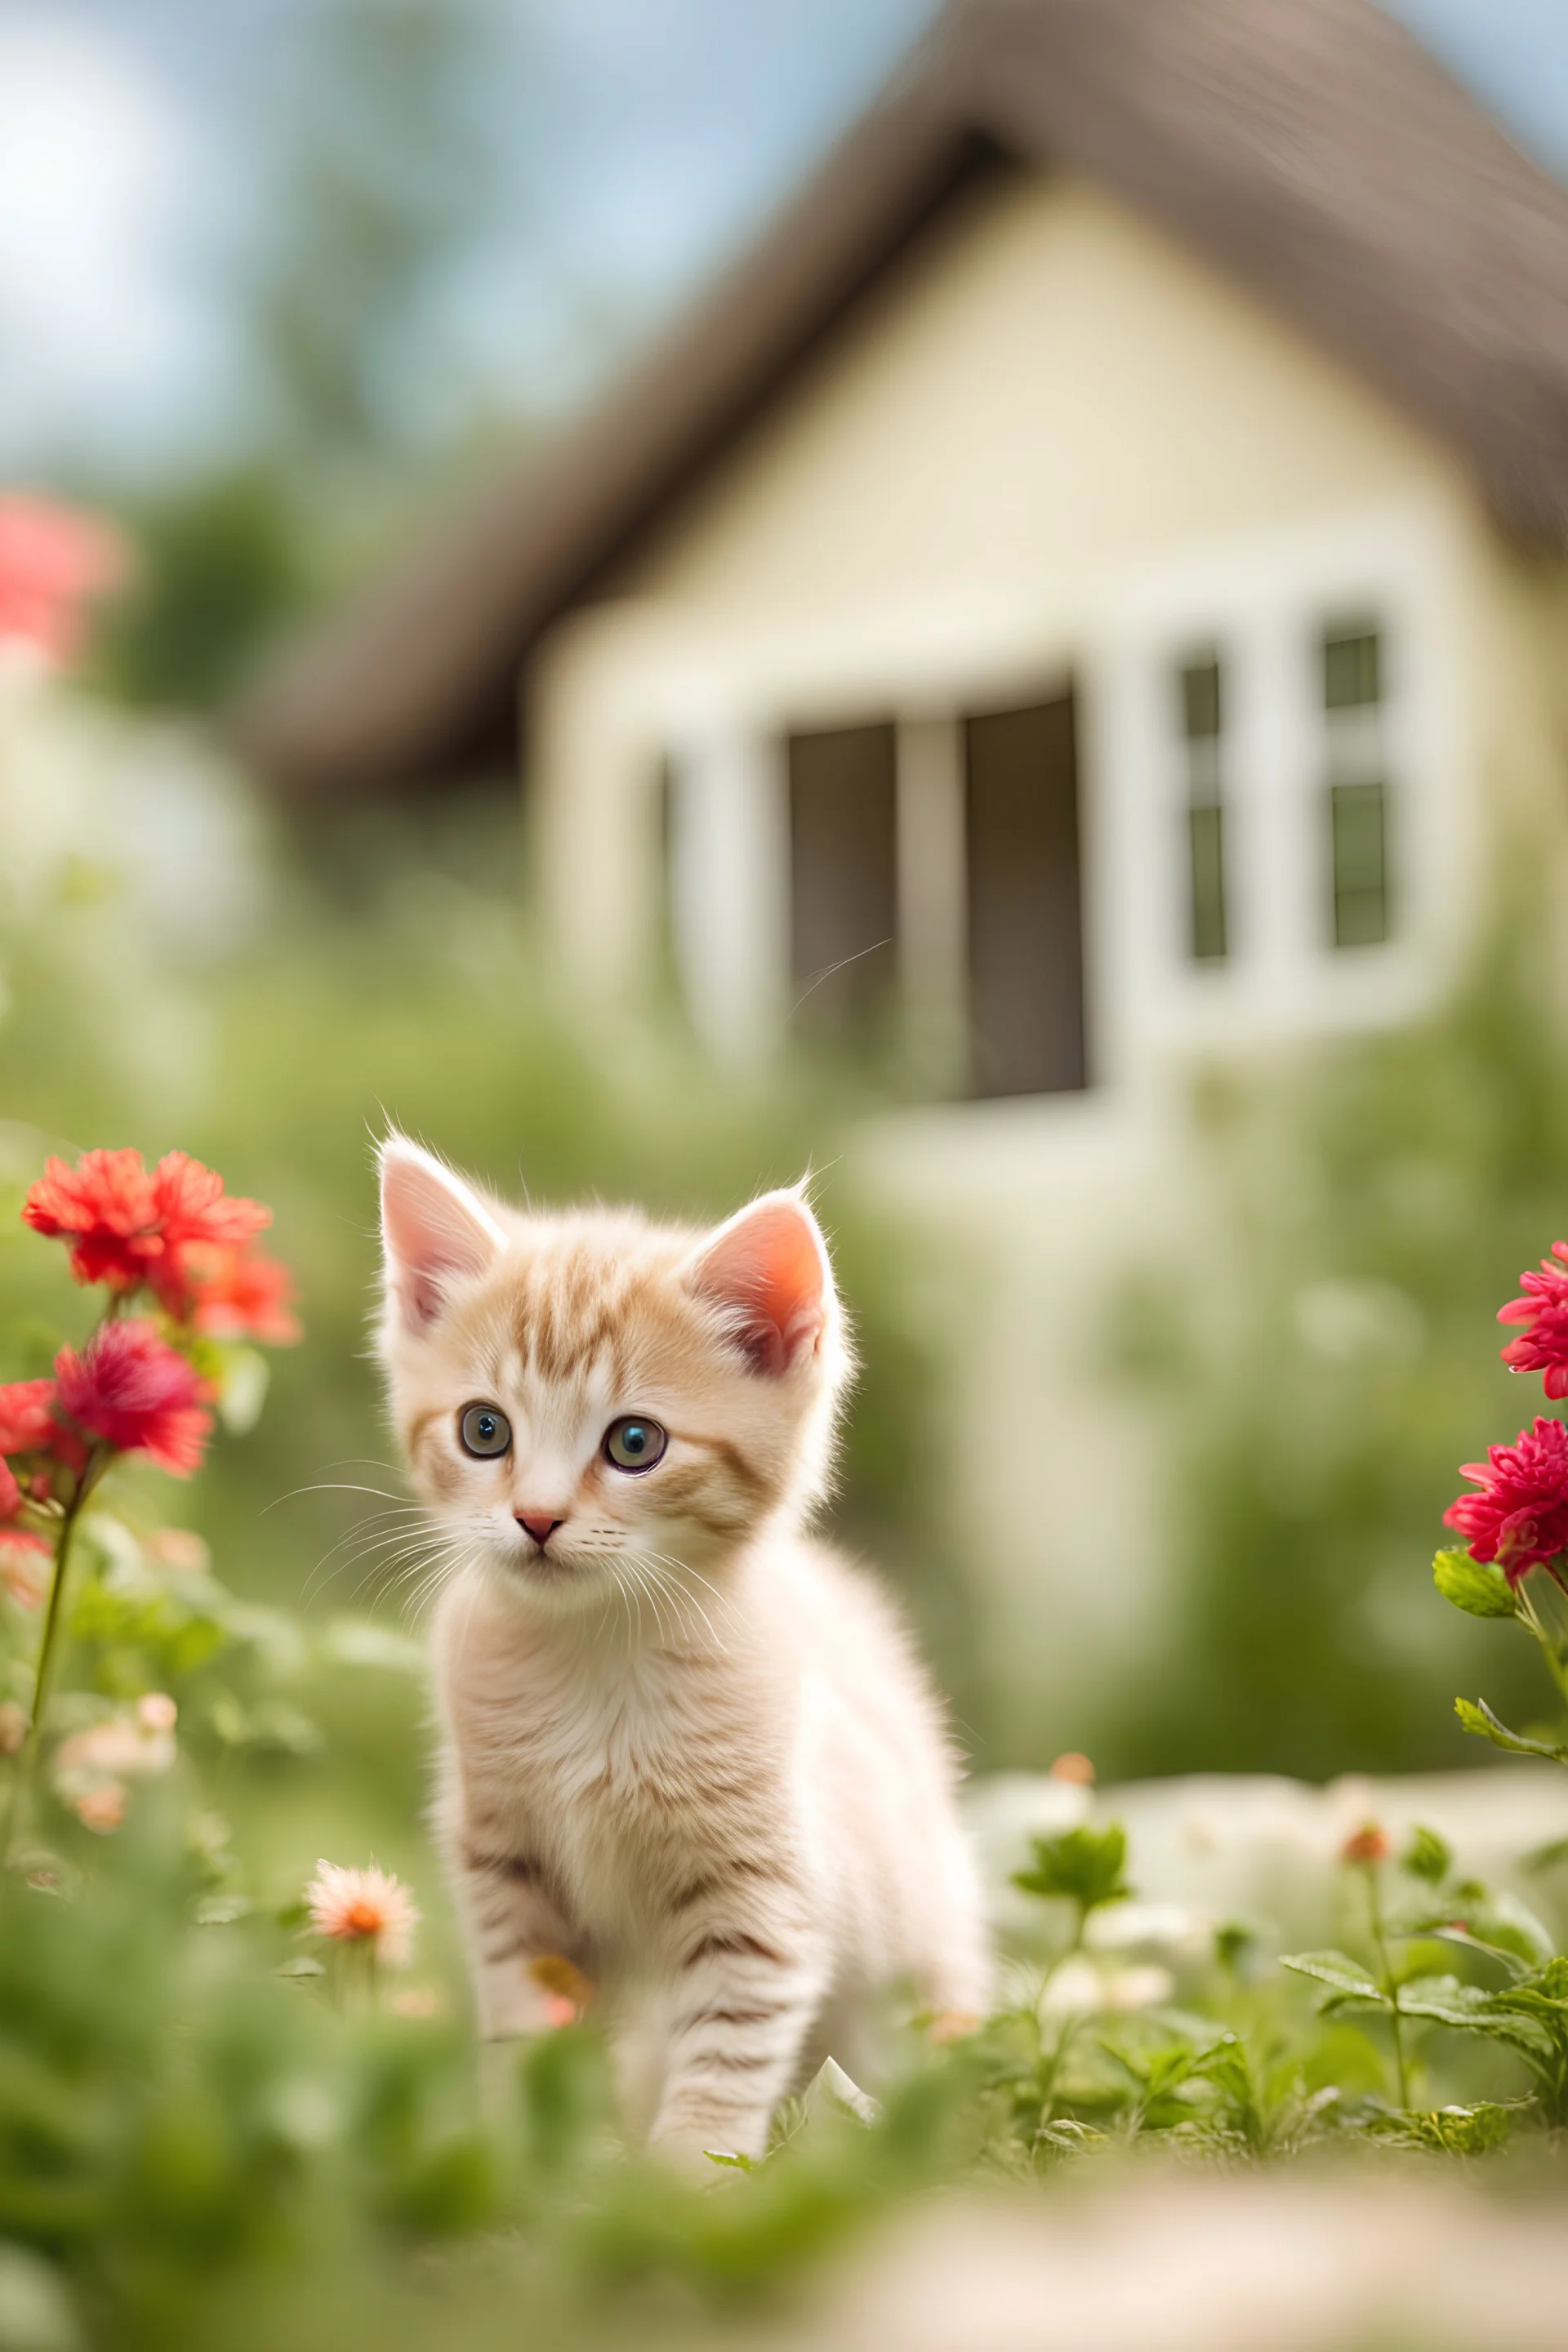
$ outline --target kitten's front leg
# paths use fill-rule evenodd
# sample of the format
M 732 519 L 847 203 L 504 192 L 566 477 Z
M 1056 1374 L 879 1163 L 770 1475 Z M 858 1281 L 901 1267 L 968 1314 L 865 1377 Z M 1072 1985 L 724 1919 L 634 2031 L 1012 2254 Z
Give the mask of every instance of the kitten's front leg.
M 577 1960 L 579 1938 L 538 1862 L 524 1852 L 509 1850 L 510 1841 L 467 1835 L 459 1840 L 457 1853 L 459 1901 L 467 1929 L 480 2032 L 487 2041 L 536 2032 L 553 2023 L 550 1992 L 531 1975 L 531 1963 L 553 1956 Z
M 759 1916 L 731 1908 L 693 1927 L 680 1956 L 665 2085 L 649 2143 L 690 2157 L 710 2149 L 757 2158 L 764 2152 L 773 2113 L 794 2084 L 805 2041 L 824 1995 L 825 1971 L 816 1938 L 794 1921 L 784 1925 L 773 1906 Z

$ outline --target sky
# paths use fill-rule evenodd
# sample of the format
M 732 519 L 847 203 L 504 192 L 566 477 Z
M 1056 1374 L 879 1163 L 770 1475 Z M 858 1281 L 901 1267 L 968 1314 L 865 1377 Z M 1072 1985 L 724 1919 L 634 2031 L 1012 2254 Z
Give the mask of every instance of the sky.
M 71 466 L 129 475 L 174 471 L 220 449 L 245 405 L 227 290 L 255 226 L 268 108 L 310 0 L 0 0 L 0 474 L 26 480 Z M 562 407 L 583 394 L 615 351 L 658 321 L 757 226 L 879 86 L 934 12 L 936 0 L 497 0 L 510 58 L 493 92 L 503 148 L 516 162 L 499 192 L 492 234 L 476 244 L 454 297 L 467 308 L 471 376 L 502 406 Z M 1568 178 L 1568 0 L 1397 0 L 1396 10 L 1541 160 Z

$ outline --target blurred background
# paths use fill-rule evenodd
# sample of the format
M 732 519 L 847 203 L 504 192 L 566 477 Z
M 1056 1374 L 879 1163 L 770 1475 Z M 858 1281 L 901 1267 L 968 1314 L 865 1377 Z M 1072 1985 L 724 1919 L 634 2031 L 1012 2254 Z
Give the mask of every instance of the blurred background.
M 408 1605 L 332 1550 L 397 1485 L 363 1335 L 374 1276 L 370 1141 L 391 1119 L 503 1191 L 635 1197 L 658 1213 L 707 1218 L 811 1168 L 862 1344 L 837 1524 L 904 1588 L 979 1767 L 1036 1766 L 1084 1748 L 1103 1772 L 1395 1770 L 1474 1761 L 1447 1709 L 1457 1685 L 1529 1717 L 1535 1670 L 1436 1600 L 1426 1570 L 1460 1462 L 1517 1425 L 1491 1315 L 1568 1222 L 1568 1057 L 1560 941 L 1568 727 L 1568 19 L 1544 1 L 1027 0 L 938 13 L 926 0 L 642 0 L 3 1 L 0 49 L 0 1256 L 7 1379 L 37 1371 L 85 1310 L 12 1214 L 48 1149 L 183 1146 L 272 1204 L 307 1327 L 255 1432 L 225 1445 L 188 1507 L 241 1591 L 318 1613 Z M 394 1678 L 324 1695 L 342 1835 L 405 1852 L 425 1779 L 418 1693 Z M 302 1859 L 338 1834 L 314 1799 Z

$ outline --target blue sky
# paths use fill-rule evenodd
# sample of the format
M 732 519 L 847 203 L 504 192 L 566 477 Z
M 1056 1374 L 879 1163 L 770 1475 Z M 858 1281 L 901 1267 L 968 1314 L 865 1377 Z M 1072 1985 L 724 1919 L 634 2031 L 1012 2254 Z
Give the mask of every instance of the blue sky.
M 265 97 L 310 0 L 0 0 L 0 470 L 24 478 L 65 464 L 162 470 L 220 446 L 244 405 L 225 292 L 255 210 Z M 516 176 L 457 291 L 468 315 L 470 377 L 502 404 L 561 405 L 580 395 L 613 351 L 656 321 L 747 234 L 867 99 L 935 10 L 931 0 L 499 0 L 514 67 L 496 94 L 510 126 L 515 102 Z M 1568 177 L 1568 0 L 1399 0 L 1397 10 L 1542 160 Z

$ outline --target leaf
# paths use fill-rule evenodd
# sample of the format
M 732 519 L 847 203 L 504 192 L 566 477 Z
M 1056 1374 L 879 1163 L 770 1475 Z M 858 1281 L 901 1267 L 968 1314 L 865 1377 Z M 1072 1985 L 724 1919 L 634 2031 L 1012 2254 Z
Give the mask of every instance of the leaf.
M 1388 1996 L 1372 1975 L 1348 1956 L 1333 1948 L 1308 1953 L 1281 1956 L 1280 1966 L 1329 1986 L 1337 1997 L 1367 2001 L 1385 2011 L 1392 2006 Z
M 1034 1837 L 1036 1868 L 1013 1874 L 1011 1883 L 1022 1891 L 1046 1898 L 1061 1896 L 1077 1902 L 1086 1913 L 1128 1897 L 1132 1892 L 1124 1876 L 1127 1845 L 1125 1829 L 1118 1822 L 1100 1831 L 1083 1825 L 1052 1838 Z
M 1485 2102 L 1470 2106 L 1455 2105 L 1411 2116 L 1407 2120 L 1407 2134 L 1419 2145 L 1458 2156 L 1486 2154 L 1504 2144 L 1519 2116 L 1528 2109 L 1529 2102 L 1503 2104 Z
M 1402 1859 L 1401 1866 L 1405 1871 L 1435 1885 L 1447 1876 L 1452 1863 L 1451 1852 L 1444 1840 L 1435 1832 L 1426 1826 L 1416 1826 L 1413 1832 L 1411 1843 Z
M 1434 1559 L 1434 1580 L 1439 1592 L 1456 1607 L 1471 1615 L 1485 1618 L 1511 1618 L 1517 1614 L 1517 1603 L 1505 1574 L 1493 1563 L 1483 1563 L 1474 1559 L 1467 1550 L 1440 1550 Z
M 868 2127 L 879 2121 L 882 2113 L 879 2104 L 862 2089 L 831 2056 L 826 2057 L 803 2095 L 808 2114 L 815 2114 L 826 2107 L 843 2110 Z
M 1513 1732 L 1502 1723 L 1484 1700 L 1471 1701 L 1458 1696 L 1455 1701 L 1455 1710 L 1465 1730 L 1487 1738 L 1508 1752 L 1539 1757 L 1560 1762 L 1568 1759 L 1568 1750 L 1562 1746 L 1537 1741 Z

